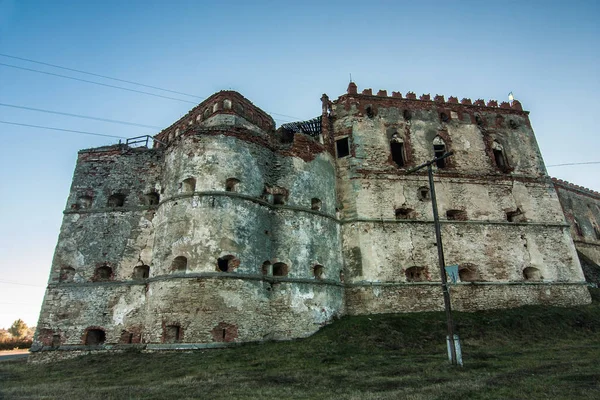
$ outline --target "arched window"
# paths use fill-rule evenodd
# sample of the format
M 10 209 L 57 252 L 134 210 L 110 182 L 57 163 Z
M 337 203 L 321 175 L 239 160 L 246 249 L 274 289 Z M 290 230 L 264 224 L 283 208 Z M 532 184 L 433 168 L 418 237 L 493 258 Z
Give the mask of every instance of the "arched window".
M 494 156 L 494 160 L 496 165 L 501 171 L 506 172 L 508 171 L 508 165 L 506 157 L 503 146 L 496 141 L 494 140 L 492 144 L 492 149 Z
M 543 279 L 539 270 L 539 269 L 532 267 L 528 267 L 523 270 L 523 275 L 525 280 L 530 281 L 539 281 Z
M 317 279 L 323 279 L 324 277 L 324 267 L 321 265 L 318 264 L 313 267 L 313 276 Z
M 420 267 L 414 266 L 405 270 L 405 274 L 407 282 L 418 282 L 427 281 L 427 277 L 426 268 L 424 267 Z
M 271 262 L 267 260 L 267 261 L 264 262 L 261 267 L 261 271 L 262 275 L 269 275 L 271 272 Z
M 596 239 L 600 240 L 600 229 L 597 224 L 593 223 L 592 225 L 593 225 L 594 232 L 596 236 Z
M 108 198 L 107 205 L 109 207 L 115 208 L 118 207 L 123 207 L 124 205 L 126 195 L 118 193 L 112 195 Z
M 444 141 L 440 136 L 436 136 L 433 141 L 432 144 L 433 142 L 434 157 L 437 158 L 443 156 L 446 152 L 446 145 Z M 445 159 L 435 161 L 438 168 L 443 168 L 446 166 Z
M 150 267 L 146 265 L 140 265 L 142 266 L 138 266 L 134 267 L 133 275 L 133 279 L 139 280 L 142 279 L 147 279 L 149 276 Z
M 392 136 L 390 143 L 390 147 L 392 156 L 392 160 L 395 162 L 398 167 L 405 167 L 404 144 L 402 139 L 396 132 Z
M 223 272 L 234 272 L 234 271 L 240 264 L 240 260 L 234 256 L 232 255 L 227 255 L 222 257 L 218 258 L 217 263 L 217 270 Z
M 181 185 L 181 189 L 182 193 L 192 193 L 195 191 L 196 185 L 196 179 L 192 177 L 191 177 L 182 181 Z
M 288 274 L 289 270 L 288 265 L 284 263 L 280 262 L 273 264 L 272 269 L 273 276 L 285 276 Z
M 100 329 L 89 329 L 89 327 L 85 335 L 85 345 L 100 345 L 104 343 L 106 338 L 106 335 L 104 330 Z
M 223 103 L 224 109 L 226 110 L 230 110 L 232 108 L 232 104 L 231 100 L 227 99 L 225 99 Z
M 113 272 L 112 268 L 106 265 L 100 267 L 98 267 L 95 272 L 95 276 L 94 276 L 96 281 L 107 281 L 111 280 L 113 276 Z
M 146 204 L 150 206 L 157 205 L 159 204 L 160 200 L 160 195 L 156 192 L 149 192 L 151 193 L 147 193 L 144 197 L 145 197 Z
M 225 189 L 227 192 L 237 192 L 238 190 L 238 185 L 240 182 L 241 181 L 235 178 L 229 178 L 226 180 L 226 184 Z
M 173 259 L 173 260 L 170 267 L 172 271 L 183 272 L 185 272 L 187 268 L 187 264 L 188 262 L 186 257 L 182 256 L 178 256 Z
M 322 205 L 322 201 L 320 199 L 316 198 L 312 198 L 311 201 L 311 209 L 314 210 L 321 210 Z

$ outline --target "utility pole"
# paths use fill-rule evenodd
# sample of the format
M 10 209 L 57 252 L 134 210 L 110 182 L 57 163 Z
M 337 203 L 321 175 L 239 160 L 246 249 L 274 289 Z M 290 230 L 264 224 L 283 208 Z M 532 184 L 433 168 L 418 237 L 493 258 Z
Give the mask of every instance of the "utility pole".
M 458 365 L 457 355 L 451 306 L 451 302 L 445 268 L 445 264 L 443 248 L 441 236 L 441 230 L 438 211 L 433 175 L 432 165 L 438 161 L 453 155 L 453 152 L 447 152 L 441 156 L 410 169 L 406 172 L 406 176 L 426 167 L 427 167 L 429 182 L 430 193 L 432 204 L 433 213 L 439 264 L 442 287 L 447 323 L 448 337 L 447 341 L 450 355 L 450 361 L 452 365 Z

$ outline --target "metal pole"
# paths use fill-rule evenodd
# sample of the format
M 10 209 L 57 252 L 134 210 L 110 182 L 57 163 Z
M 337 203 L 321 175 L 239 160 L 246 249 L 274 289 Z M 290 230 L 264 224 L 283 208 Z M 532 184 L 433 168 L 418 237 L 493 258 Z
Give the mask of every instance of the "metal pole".
M 457 359 L 455 346 L 453 321 L 451 311 L 451 302 L 445 270 L 445 264 L 443 248 L 441 237 L 441 229 L 439 219 L 435 189 L 433 177 L 432 164 L 434 162 L 430 162 L 427 166 L 430 190 L 432 204 L 437 247 L 440 272 L 447 323 L 448 334 L 449 338 L 451 358 L 451 362 L 453 365 L 457 365 Z

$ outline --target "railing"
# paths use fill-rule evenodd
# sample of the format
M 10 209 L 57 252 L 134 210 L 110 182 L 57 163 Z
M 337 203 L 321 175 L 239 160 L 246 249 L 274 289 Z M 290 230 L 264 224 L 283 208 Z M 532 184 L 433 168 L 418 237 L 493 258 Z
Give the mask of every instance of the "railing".
M 151 141 L 153 145 L 155 143 L 153 142 L 161 143 L 159 144 L 164 145 L 166 144 L 162 142 L 151 136 L 147 135 L 146 135 L 135 137 L 126 139 L 126 145 L 129 147 L 145 147 L 149 148 L 152 146 L 149 146 L 149 145 Z

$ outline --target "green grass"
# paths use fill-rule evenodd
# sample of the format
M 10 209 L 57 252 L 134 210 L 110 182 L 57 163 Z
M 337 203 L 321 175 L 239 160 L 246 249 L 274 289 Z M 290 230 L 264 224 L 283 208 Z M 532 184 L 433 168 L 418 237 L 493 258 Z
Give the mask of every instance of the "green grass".
M 266 398 L 331 399 L 599 399 L 600 392 L 600 292 L 596 289 L 593 293 L 596 300 L 593 305 L 571 308 L 525 307 L 516 309 L 454 314 L 463 345 L 464 369 L 448 365 L 445 344 L 445 317 L 443 313 L 396 314 L 343 318 L 309 338 L 296 341 L 246 345 L 229 349 L 146 354 L 131 352 L 118 355 L 93 355 L 51 364 L 31 365 L 21 361 L 0 362 L 0 398 L 121 399 L 125 398 L 170 399 L 243 399 Z

